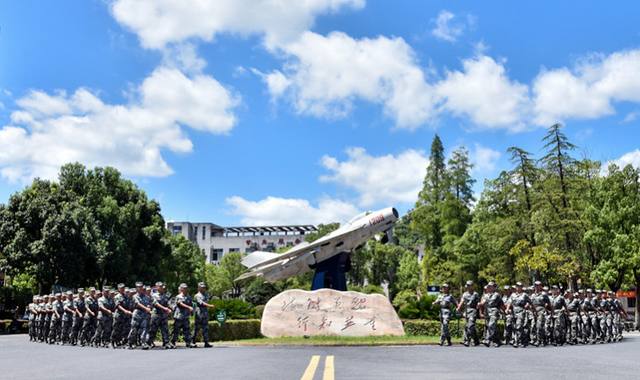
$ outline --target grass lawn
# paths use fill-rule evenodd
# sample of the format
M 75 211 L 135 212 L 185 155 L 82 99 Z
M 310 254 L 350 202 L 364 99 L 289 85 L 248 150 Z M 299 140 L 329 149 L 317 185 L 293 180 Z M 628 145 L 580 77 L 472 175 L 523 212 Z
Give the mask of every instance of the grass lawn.
M 315 336 L 306 338 L 300 337 L 266 338 L 216 342 L 213 344 L 221 346 L 380 346 L 403 345 L 431 345 L 439 343 L 439 336 L 389 336 L 367 337 L 349 337 L 327 336 Z M 459 344 L 461 339 L 452 338 L 452 344 Z

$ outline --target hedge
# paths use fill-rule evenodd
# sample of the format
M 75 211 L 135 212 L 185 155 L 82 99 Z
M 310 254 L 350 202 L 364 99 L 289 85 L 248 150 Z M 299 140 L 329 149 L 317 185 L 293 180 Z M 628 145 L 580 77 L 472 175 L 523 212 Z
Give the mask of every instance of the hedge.
M 404 329 L 407 336 L 440 336 L 440 322 L 436 320 L 403 320 Z M 455 319 L 450 321 L 449 326 L 450 333 L 452 337 L 462 337 L 463 335 L 465 323 L 464 318 L 459 320 Z M 476 330 L 480 338 L 482 337 L 485 321 L 479 318 L 476 323 Z M 501 336 L 504 328 L 503 321 L 498 321 L 498 332 Z
M 253 339 L 262 337 L 260 327 L 260 319 L 248 319 L 246 320 L 227 320 L 222 328 L 217 321 L 209 321 L 209 341 L 227 341 L 245 339 Z M 192 318 L 190 321 L 190 330 L 193 335 L 194 329 L 194 322 Z M 170 334 L 173 330 L 173 320 L 169 320 L 169 326 Z M 160 338 L 160 333 L 158 332 L 156 340 Z M 202 341 L 200 334 L 198 337 L 198 341 Z M 182 335 L 179 340 L 182 341 Z
M 0 334 L 28 333 L 28 326 L 27 321 L 23 320 L 13 320 L 7 319 L 9 320 L 0 320 Z

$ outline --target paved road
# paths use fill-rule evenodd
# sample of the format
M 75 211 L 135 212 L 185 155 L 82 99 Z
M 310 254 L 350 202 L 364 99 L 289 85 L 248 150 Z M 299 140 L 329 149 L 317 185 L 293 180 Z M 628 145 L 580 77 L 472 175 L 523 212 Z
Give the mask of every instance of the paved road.
M 307 380 L 360 379 L 537 379 L 640 379 L 640 335 L 628 336 L 622 343 L 590 346 L 514 349 L 509 347 L 491 348 L 440 347 L 436 346 L 392 347 L 220 347 L 209 349 L 188 349 L 140 351 L 118 350 L 45 345 L 29 343 L 26 335 L 0 336 L 0 379 L 83 379 L 88 380 L 113 379 L 170 379 L 175 380 L 190 379 L 303 379 Z

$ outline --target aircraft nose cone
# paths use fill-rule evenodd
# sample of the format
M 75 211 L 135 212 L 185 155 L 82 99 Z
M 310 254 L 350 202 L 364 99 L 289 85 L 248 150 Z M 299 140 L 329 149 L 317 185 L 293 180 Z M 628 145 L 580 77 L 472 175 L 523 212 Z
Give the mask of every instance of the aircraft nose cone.
M 398 218 L 399 218 L 399 214 L 396 208 L 394 208 L 396 207 L 392 208 L 392 212 L 395 217 Z

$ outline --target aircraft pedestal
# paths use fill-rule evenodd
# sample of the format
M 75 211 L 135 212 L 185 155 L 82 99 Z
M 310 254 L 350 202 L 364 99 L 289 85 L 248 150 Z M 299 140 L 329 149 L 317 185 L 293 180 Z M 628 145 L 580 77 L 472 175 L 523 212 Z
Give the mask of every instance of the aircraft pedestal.
M 317 290 L 327 288 L 342 291 L 347 291 L 346 277 L 346 273 L 351 269 L 350 254 L 349 252 L 342 252 L 314 266 L 315 272 L 312 282 L 311 290 Z

